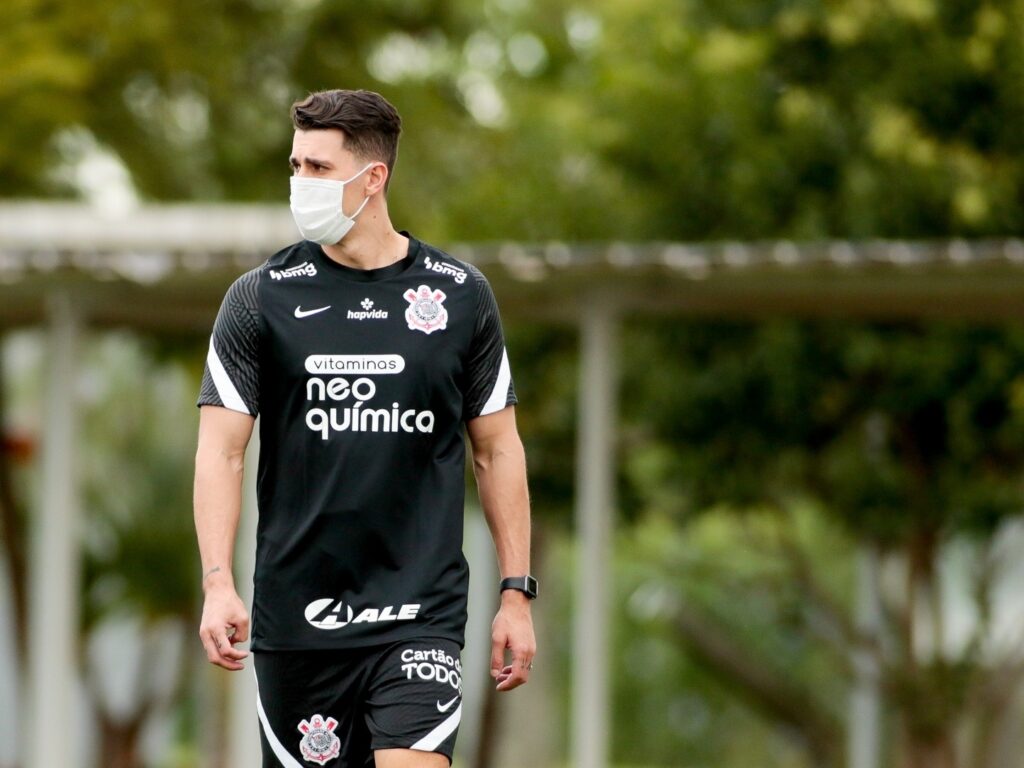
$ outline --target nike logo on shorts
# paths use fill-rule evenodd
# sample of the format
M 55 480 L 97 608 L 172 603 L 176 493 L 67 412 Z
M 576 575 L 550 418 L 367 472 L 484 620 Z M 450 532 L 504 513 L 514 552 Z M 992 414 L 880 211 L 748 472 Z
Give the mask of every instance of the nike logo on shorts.
M 446 704 L 442 705 L 439 700 L 435 703 L 439 712 L 444 713 L 448 711 L 451 707 L 459 698 L 459 696 L 456 696 L 448 702 Z
M 302 310 L 301 306 L 297 306 L 294 312 L 294 316 L 299 319 L 314 315 L 327 310 L 331 308 L 331 304 L 327 306 L 310 310 Z

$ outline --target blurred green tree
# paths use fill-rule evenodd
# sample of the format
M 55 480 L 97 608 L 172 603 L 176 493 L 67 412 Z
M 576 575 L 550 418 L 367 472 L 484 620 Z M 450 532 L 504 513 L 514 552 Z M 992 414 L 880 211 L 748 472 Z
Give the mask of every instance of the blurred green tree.
M 703 559 L 679 546 L 668 560 L 671 585 L 681 596 L 665 605 L 666 620 L 694 657 L 771 719 L 801 734 L 816 766 L 842 765 L 843 687 L 851 681 L 851 658 L 857 650 L 870 652 L 882 672 L 881 696 L 899 724 L 892 752 L 908 766 L 987 766 L 999 728 L 990 725 L 1013 714 L 1002 697 L 1021 681 L 1018 647 L 993 653 L 993 581 L 997 533 L 1021 511 L 1024 458 L 1024 335 L 1019 330 L 952 325 L 874 326 L 779 321 L 760 325 L 667 323 L 649 326 L 631 337 L 626 377 L 625 500 L 634 510 L 676 521 L 715 549 Z M 866 544 L 880 551 L 888 572 L 903 576 L 879 581 L 884 608 L 878 630 L 866 636 L 857 628 L 849 551 Z M 968 574 L 971 626 L 967 639 L 952 641 L 949 586 L 941 574 L 952 547 L 966 542 L 975 548 L 976 571 Z M 660 376 L 641 375 L 643 360 L 659 360 Z M 809 525 L 800 508 L 817 510 L 826 522 Z M 958 736 L 972 723 L 973 743 Z M 702 522 L 711 510 L 718 522 Z
M 144 727 L 156 716 L 174 721 L 197 657 L 183 649 L 190 648 L 199 608 L 198 568 L 191 514 L 191 474 L 195 434 L 194 380 L 178 361 L 159 358 L 154 348 L 135 336 L 111 333 L 88 344 L 82 367 L 82 387 L 88 406 L 83 410 L 82 441 L 89 448 L 80 453 L 84 508 L 88 523 L 84 540 L 83 614 L 82 621 L 85 681 L 98 718 L 100 765 L 110 768 L 137 768 L 147 763 L 139 746 Z
M 1023 6 L 1014 0 L 857 0 L 774 2 L 443 0 L 377 2 L 99 0 L 90 4 L 13 0 L 0 7 L 0 196 L 80 195 L 97 155 L 108 154 L 126 167 L 131 185 L 144 200 L 285 200 L 289 103 L 308 90 L 341 86 L 379 89 L 403 111 L 407 128 L 391 203 L 396 222 L 432 240 L 652 239 L 984 236 L 1022 231 Z M 638 331 L 627 347 L 637 360 L 662 360 L 662 376 L 628 381 L 624 498 L 635 517 L 687 520 L 714 505 L 790 513 L 794 492 L 847 528 L 851 542 L 867 541 L 906 560 L 911 585 L 891 609 L 895 654 L 884 658 L 912 754 L 946 753 L 950 727 L 976 699 L 931 699 L 941 681 L 958 681 L 952 690 L 980 691 L 996 675 L 968 651 L 957 660 L 912 658 L 915 610 L 935 606 L 935 562 L 948 540 L 971 534 L 985 547 L 1018 502 L 1014 473 L 1019 471 L 1019 338 L 988 330 L 781 325 L 661 325 Z M 534 495 L 542 520 L 569 509 L 573 378 L 570 334 L 522 328 L 517 379 L 536 408 L 521 408 L 530 445 Z M 786 669 L 757 684 L 733 664 L 731 684 L 777 721 L 802 729 L 813 754 L 835 761 L 836 701 Z M 676 584 L 711 586 L 684 601 L 673 627 L 726 678 L 728 656 L 712 655 L 708 640 L 751 639 L 730 611 L 729 575 L 713 570 L 702 580 L 686 569 Z M 787 572 L 787 628 L 819 628 L 804 609 L 827 594 L 806 541 L 781 542 L 778 555 Z M 822 703 L 816 722 L 773 707 L 765 683 L 785 678 L 788 702 Z M 137 568 L 117 550 L 90 564 L 91 575 Z M 848 629 L 849 596 L 811 611 Z M 108 511 L 115 530 L 146 542 L 146 525 Z M 159 605 L 173 605 L 176 580 L 149 584 Z M 764 644 L 781 639 L 766 618 L 753 634 Z M 157 465 L 161 459 L 122 444 L 128 454 Z M 791 659 L 772 647 L 752 658 Z M 134 489 L 139 505 L 153 491 Z
M 707 239 L 984 235 L 1020 231 L 1024 140 L 1014 128 L 1024 116 L 1023 10 L 1015 0 L 783 2 L 549 2 L 442 0 L 353 4 L 275 0 L 233 0 L 229 3 L 104 0 L 87 6 L 18 0 L 5 5 L 0 41 L 7 53 L 0 67 L 0 108 L 9 118 L 0 131 L 0 196 L 70 193 L 83 181 L 67 168 L 102 150 L 125 163 L 143 199 L 284 200 L 290 102 L 311 89 L 362 86 L 381 91 L 404 112 L 407 130 L 392 203 L 397 222 L 433 239 Z
M 1024 65 L 1024 8 L 1011 0 L 957 2 L 858 0 L 792 3 L 735 1 L 711 3 L 600 0 L 586 5 L 561 1 L 524 21 L 549 50 L 549 63 L 537 81 L 513 78 L 507 87 L 515 133 L 529 138 L 544 124 L 559 161 L 546 164 L 548 193 L 518 219 L 533 219 L 562 205 L 554 199 L 570 194 L 581 208 L 599 201 L 603 220 L 585 233 L 594 238 L 700 240 L 710 238 L 926 237 L 1021 232 L 1022 139 L 1015 127 L 1024 113 L 1024 94 L 1018 85 Z M 558 216 L 545 219 L 543 236 L 564 236 Z

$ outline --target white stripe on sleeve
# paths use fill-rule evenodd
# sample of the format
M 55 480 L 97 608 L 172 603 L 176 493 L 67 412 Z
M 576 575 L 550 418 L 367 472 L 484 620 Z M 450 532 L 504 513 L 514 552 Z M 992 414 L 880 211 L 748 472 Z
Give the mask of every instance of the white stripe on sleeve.
M 459 705 L 451 715 L 429 733 L 410 747 L 410 749 L 425 751 L 434 751 L 449 736 L 453 733 L 460 723 L 461 716 L 462 702 L 460 701 Z
M 271 727 L 260 698 L 259 691 L 258 676 L 257 678 L 257 707 L 259 719 L 268 743 L 278 760 L 284 768 L 304 768 L 286 749 L 273 731 Z
M 215 350 L 213 337 L 211 335 L 207 360 L 207 364 L 219 396 L 225 407 L 246 414 L 250 414 L 249 410 L 239 394 Z
M 506 407 L 508 391 L 511 380 L 511 376 L 510 367 L 507 355 L 507 350 L 503 348 L 502 358 L 499 369 L 498 375 L 491 393 L 483 407 L 479 415 L 482 416 L 502 410 Z

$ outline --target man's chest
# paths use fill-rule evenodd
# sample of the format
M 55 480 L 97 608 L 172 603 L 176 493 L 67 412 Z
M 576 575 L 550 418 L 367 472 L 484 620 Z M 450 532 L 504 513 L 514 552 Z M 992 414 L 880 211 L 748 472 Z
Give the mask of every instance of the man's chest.
M 261 390 L 266 397 L 306 409 L 353 408 L 373 409 L 379 422 L 400 420 L 407 410 L 435 409 L 446 402 L 453 413 L 458 409 L 463 370 L 474 331 L 475 299 L 468 285 L 445 284 L 426 275 L 410 275 L 408 279 L 354 285 L 337 281 L 296 281 L 265 286 L 261 299 L 262 317 Z

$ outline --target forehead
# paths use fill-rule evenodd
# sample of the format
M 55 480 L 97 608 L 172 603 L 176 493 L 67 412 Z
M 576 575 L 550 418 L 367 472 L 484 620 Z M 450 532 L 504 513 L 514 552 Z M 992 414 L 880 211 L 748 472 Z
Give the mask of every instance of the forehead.
M 344 147 L 344 134 L 338 129 L 332 129 L 295 130 L 292 145 L 292 157 L 312 156 L 324 159 L 333 159 L 338 160 L 353 154 Z

